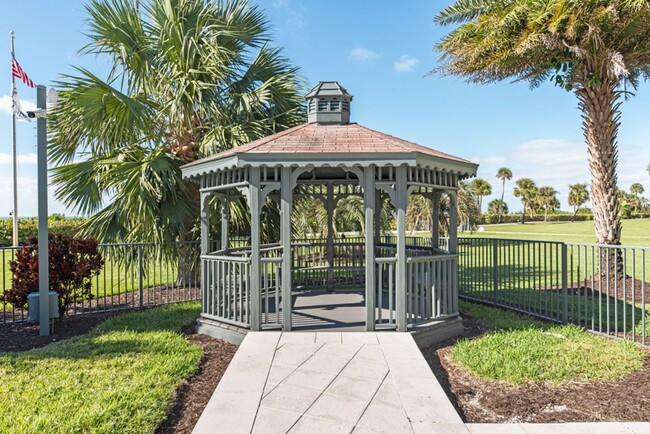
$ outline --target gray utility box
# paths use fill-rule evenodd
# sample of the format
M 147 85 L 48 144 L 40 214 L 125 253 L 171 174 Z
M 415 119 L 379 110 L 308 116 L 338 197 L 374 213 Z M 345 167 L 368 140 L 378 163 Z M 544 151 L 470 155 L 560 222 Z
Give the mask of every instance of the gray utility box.
M 40 321 L 40 295 L 38 292 L 34 292 L 27 295 L 28 307 L 28 319 L 32 321 Z M 49 291 L 49 314 L 50 318 L 59 318 L 58 295 L 56 291 Z

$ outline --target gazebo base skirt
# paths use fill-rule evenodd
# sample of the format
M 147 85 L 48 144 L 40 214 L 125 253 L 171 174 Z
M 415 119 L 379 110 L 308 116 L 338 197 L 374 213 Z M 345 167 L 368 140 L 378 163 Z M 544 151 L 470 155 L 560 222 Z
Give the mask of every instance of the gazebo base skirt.
M 224 340 L 231 343 L 239 345 L 243 340 L 249 329 L 239 327 L 231 325 L 209 318 L 201 317 L 197 320 L 196 331 L 197 333 L 204 334 L 211 337 Z
M 409 330 L 419 348 L 425 348 L 443 341 L 459 336 L 463 331 L 462 317 L 458 316 L 457 317 L 420 324 Z
M 458 317 L 443 319 L 417 325 L 409 330 L 419 348 L 425 348 L 448 339 L 450 339 L 460 335 L 463 331 L 462 318 Z M 200 317 L 197 321 L 196 331 L 214 338 L 221 339 L 239 345 L 243 340 L 249 329 L 238 327 L 221 322 L 210 318 Z M 333 332 L 324 328 L 323 333 Z M 302 331 L 297 330 L 293 333 L 299 333 Z M 317 330 L 307 330 L 312 332 Z

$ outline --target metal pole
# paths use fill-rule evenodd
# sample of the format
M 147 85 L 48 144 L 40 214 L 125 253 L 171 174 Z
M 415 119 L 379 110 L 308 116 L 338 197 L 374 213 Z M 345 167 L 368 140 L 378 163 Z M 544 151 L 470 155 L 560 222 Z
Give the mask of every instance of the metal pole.
M 17 179 L 17 157 L 16 134 L 16 115 L 14 110 L 12 110 L 12 156 L 13 178 L 13 210 L 12 214 L 13 224 L 13 246 L 15 247 L 19 245 L 18 236 L 18 212 Z M 14 60 L 15 54 L 14 42 L 15 36 L 14 31 L 11 31 L 11 55 Z M 12 73 L 12 98 L 14 97 L 15 87 L 15 77 Z
M 38 265 L 39 287 L 40 315 L 40 335 L 45 336 L 50 334 L 49 323 L 50 319 L 49 304 L 49 267 L 48 234 L 47 171 L 47 119 L 40 116 L 37 120 L 37 185 L 38 207 Z M 42 85 L 37 85 L 37 108 L 42 109 L 46 109 L 46 87 Z

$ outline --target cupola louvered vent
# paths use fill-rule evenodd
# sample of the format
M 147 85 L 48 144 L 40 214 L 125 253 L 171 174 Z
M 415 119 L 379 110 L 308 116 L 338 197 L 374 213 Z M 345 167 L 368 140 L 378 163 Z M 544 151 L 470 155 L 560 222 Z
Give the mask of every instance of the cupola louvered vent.
M 350 101 L 354 98 L 347 90 L 334 81 L 320 82 L 316 87 L 315 86 L 305 98 L 308 103 L 308 122 L 322 124 L 348 124 L 350 120 Z

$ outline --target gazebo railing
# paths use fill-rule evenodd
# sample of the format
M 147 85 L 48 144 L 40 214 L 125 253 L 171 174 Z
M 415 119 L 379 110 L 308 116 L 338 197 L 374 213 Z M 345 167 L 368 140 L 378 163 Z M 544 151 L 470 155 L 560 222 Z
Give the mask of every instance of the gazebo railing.
M 394 256 L 387 256 L 385 257 L 376 257 L 375 260 L 377 275 L 376 281 L 375 304 L 375 329 L 396 329 L 396 282 L 395 278 L 396 276 L 395 269 L 398 259 Z
M 261 265 L 261 283 L 260 287 L 261 305 L 261 317 L 262 327 L 266 329 L 278 328 L 282 328 L 282 311 L 283 307 L 282 292 L 281 269 L 282 264 L 281 249 L 277 249 L 274 256 L 269 255 L 260 259 Z
M 457 301 L 453 289 L 456 282 L 457 255 L 446 254 L 431 256 L 420 256 L 407 258 L 407 292 L 406 296 L 407 318 L 408 324 L 416 325 L 420 323 L 446 318 L 457 315 Z
M 406 276 L 406 321 L 409 326 L 457 315 L 457 301 L 454 289 L 457 284 L 456 272 L 458 265 L 458 257 L 443 250 L 418 243 L 407 246 Z M 243 327 L 251 327 L 251 268 L 250 247 L 244 246 L 226 249 L 202 256 L 202 267 L 204 316 L 230 324 Z M 365 283 L 365 243 L 347 239 L 336 239 L 332 244 L 334 250 L 330 253 L 327 249 L 328 244 L 326 239 L 304 239 L 292 243 L 292 285 L 293 289 L 314 288 L 351 287 L 362 288 Z M 266 244 L 260 248 L 260 288 L 259 306 L 261 327 L 265 329 L 281 328 L 284 308 L 281 273 L 283 264 L 282 249 L 278 244 Z M 375 294 L 375 326 L 379 329 L 395 329 L 397 324 L 397 312 L 396 249 L 394 245 L 385 243 L 376 245 L 375 258 L 376 285 Z M 287 308 L 291 307 L 291 300 L 287 300 Z
M 202 315 L 226 323 L 246 328 L 250 326 L 250 314 L 251 288 L 250 273 L 251 261 L 250 257 L 241 256 L 201 255 L 202 265 Z

